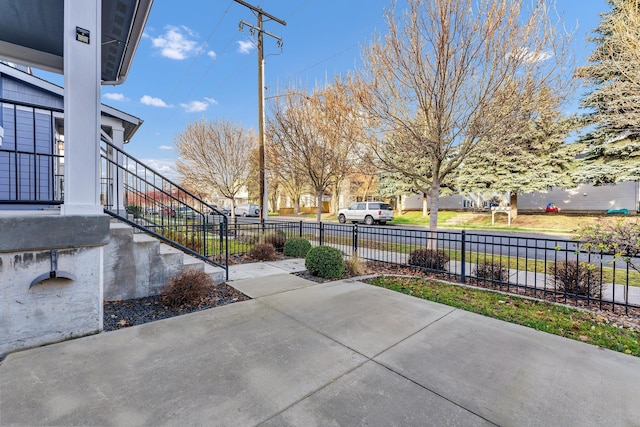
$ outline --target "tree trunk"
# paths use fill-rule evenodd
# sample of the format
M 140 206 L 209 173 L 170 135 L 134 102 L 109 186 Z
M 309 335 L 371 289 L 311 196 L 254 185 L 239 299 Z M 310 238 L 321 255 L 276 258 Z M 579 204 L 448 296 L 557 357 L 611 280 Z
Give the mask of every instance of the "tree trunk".
M 293 200 L 293 204 L 294 214 L 297 215 L 299 214 L 300 210 L 300 197 L 298 196 Z
M 430 232 L 429 231 L 428 249 L 437 250 L 437 228 L 438 218 L 439 204 L 440 188 L 440 184 L 439 180 L 434 177 L 432 184 L 430 193 L 431 201 L 429 228 Z
M 316 219 L 318 223 L 321 223 L 322 203 L 323 189 L 316 189 L 317 193 L 317 217 Z
M 510 201 L 511 215 L 511 219 L 514 220 L 517 218 L 518 214 L 518 203 L 517 192 L 510 192 Z
M 423 192 L 422 209 L 423 213 L 423 217 L 425 217 L 425 219 L 428 215 L 428 197 L 426 192 Z
M 330 213 L 335 214 L 337 214 L 338 207 L 340 194 L 339 187 L 340 186 L 336 183 L 333 187 L 332 195 L 331 200 Z

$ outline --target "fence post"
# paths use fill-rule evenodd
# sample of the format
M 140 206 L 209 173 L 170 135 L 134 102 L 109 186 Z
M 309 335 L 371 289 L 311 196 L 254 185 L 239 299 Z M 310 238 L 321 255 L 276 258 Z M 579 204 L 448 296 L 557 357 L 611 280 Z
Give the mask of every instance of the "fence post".
M 301 220 L 299 224 L 299 237 L 302 238 L 303 236 L 303 221 Z
M 324 225 L 321 221 L 319 224 L 319 245 L 322 246 L 324 245 Z
M 353 230 L 352 237 L 352 246 L 354 253 L 357 253 L 358 247 L 358 228 L 357 224 L 358 223 L 354 224 L 352 230 Z
M 466 281 L 466 231 L 462 229 L 461 236 L 461 277 L 460 281 L 464 284 Z

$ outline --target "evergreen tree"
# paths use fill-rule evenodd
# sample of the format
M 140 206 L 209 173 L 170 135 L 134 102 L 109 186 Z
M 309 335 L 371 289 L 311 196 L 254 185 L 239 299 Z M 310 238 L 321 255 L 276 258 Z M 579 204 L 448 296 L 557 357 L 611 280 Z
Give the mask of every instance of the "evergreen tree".
M 565 140 L 570 132 L 576 129 L 577 121 L 575 117 L 564 117 L 561 113 L 561 99 L 546 88 L 534 95 L 537 99 L 528 105 L 534 108 L 527 108 L 520 110 L 520 124 L 502 134 L 494 134 L 492 138 L 485 140 L 481 149 L 471 156 L 458 171 L 457 184 L 462 192 L 483 192 L 489 190 L 497 192 L 510 192 L 511 196 L 510 201 L 513 217 L 517 216 L 517 194 L 545 190 L 552 186 L 573 187 L 573 182 L 569 173 L 574 164 L 575 155 L 583 148 L 578 144 L 566 144 Z M 515 119 L 512 123 L 517 124 Z
M 593 53 L 588 59 L 589 65 L 577 68 L 576 75 L 584 80 L 593 89 L 582 98 L 581 106 L 589 111 L 583 116 L 584 124 L 592 128 L 581 139 L 589 145 L 581 165 L 574 174 L 576 181 L 592 183 L 596 185 L 614 183 L 619 181 L 636 180 L 640 178 L 640 101 L 640 64 L 638 60 L 637 44 L 628 43 L 636 38 L 638 30 L 636 26 L 640 12 L 640 3 L 636 0 L 607 0 L 611 7 L 610 11 L 602 15 L 599 25 L 595 30 L 592 39 L 597 45 Z

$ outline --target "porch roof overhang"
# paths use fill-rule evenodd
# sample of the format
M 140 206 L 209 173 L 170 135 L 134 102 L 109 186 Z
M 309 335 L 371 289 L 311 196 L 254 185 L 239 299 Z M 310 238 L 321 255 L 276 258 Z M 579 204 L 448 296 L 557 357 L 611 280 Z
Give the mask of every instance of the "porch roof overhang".
M 64 0 L 0 0 L 0 58 L 10 61 L 58 73 L 63 73 L 64 28 Z M 150 11 L 153 0 L 101 0 L 102 8 L 102 33 L 99 38 L 101 45 L 101 76 L 102 84 L 123 84 L 130 69 L 132 61 Z

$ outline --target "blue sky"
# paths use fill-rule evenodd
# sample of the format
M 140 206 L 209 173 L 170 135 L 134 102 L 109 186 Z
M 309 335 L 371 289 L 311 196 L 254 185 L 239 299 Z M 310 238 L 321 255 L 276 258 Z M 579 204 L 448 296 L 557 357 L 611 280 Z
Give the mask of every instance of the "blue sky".
M 248 27 L 241 32 L 238 27 L 241 20 L 256 25 L 256 17 L 249 9 L 232 0 L 187 0 L 183 1 L 155 0 L 129 75 L 123 86 L 102 86 L 102 102 L 143 119 L 144 124 L 126 148 L 129 153 L 162 171 L 170 172 L 176 156 L 172 141 L 189 123 L 202 118 L 213 120 L 222 118 L 240 123 L 248 128 L 257 129 L 257 54 Z M 275 95 L 279 89 L 291 85 L 310 87 L 332 79 L 335 74 L 345 74 L 359 64 L 360 45 L 370 40 L 375 31 L 384 32 L 386 28 L 382 10 L 390 5 L 388 0 L 246 0 L 287 23 L 285 27 L 274 21 L 265 21 L 264 30 L 283 38 L 282 51 L 271 37 L 265 37 L 265 97 Z M 574 49 L 578 64 L 583 63 L 593 47 L 584 40 L 599 21 L 599 14 L 608 10 L 605 0 L 556 0 L 556 7 L 569 30 L 577 27 Z M 50 79 L 51 75 L 36 71 L 38 75 Z M 57 76 L 52 78 L 58 85 L 63 80 Z M 405 3 L 398 0 L 398 7 Z

